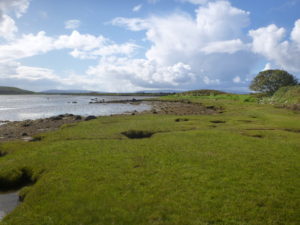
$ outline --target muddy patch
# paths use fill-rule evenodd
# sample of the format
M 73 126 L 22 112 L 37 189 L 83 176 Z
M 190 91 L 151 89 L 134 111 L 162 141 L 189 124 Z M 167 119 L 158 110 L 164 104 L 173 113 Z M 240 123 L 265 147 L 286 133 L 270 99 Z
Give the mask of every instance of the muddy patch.
M 3 157 L 7 155 L 7 152 L 1 151 L 0 152 L 0 157 Z
M 123 135 L 131 139 L 135 139 L 150 138 L 154 133 L 155 132 L 145 131 L 134 130 L 130 130 L 128 131 L 122 132 Z
M 300 133 L 300 129 L 283 129 L 286 131 L 296 133 Z
M 174 120 L 176 121 L 174 122 L 186 122 L 190 120 L 186 118 L 178 118 Z
M 255 134 L 253 135 L 249 135 L 250 137 L 259 138 L 264 138 L 264 136 L 259 134 Z
M 254 121 L 250 120 L 238 120 L 238 122 L 248 123 L 252 123 Z
M 222 124 L 226 123 L 226 121 L 218 120 L 209 121 L 212 123 L 217 124 Z

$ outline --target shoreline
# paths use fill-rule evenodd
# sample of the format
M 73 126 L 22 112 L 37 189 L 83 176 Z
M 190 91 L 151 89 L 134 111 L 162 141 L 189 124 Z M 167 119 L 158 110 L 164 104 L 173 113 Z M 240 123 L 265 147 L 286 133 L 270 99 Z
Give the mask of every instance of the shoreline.
M 62 125 L 75 123 L 92 120 L 102 116 L 95 116 L 91 115 L 86 117 L 78 115 L 68 114 L 62 114 L 60 115 L 54 116 L 47 118 L 38 119 L 32 120 L 16 121 L 12 122 L 4 121 L 1 122 L 8 122 L 3 124 L 2 125 L 0 121 L 0 143 L 5 142 L 17 140 L 21 140 L 29 142 L 33 141 L 37 141 L 39 134 L 52 131 L 59 129 Z M 135 100 L 131 101 L 126 100 L 122 101 L 110 102 L 105 102 L 105 104 L 118 104 L 122 103 L 127 104 L 149 104 L 152 109 L 139 112 L 135 110 L 136 111 L 131 111 L 120 114 L 106 115 L 109 116 L 114 116 L 131 115 L 131 116 L 143 114 L 177 115 L 179 116 L 190 115 L 200 115 L 215 114 L 219 112 L 219 110 L 211 106 L 207 107 L 201 104 L 197 104 L 189 102 L 181 101 L 177 102 L 173 101 L 149 100 Z M 102 103 L 96 103 L 99 104 L 104 104 Z

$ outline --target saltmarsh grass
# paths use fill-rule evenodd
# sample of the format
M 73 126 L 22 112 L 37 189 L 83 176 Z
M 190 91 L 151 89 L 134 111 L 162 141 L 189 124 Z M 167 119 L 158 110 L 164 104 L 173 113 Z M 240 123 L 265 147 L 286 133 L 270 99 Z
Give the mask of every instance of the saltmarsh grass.
M 190 116 L 162 115 L 143 115 L 102 117 L 96 120 L 65 126 L 57 131 L 45 134 L 40 142 L 14 142 L 1 144 L 0 151 L 8 154 L 0 158 L 0 180 L 18 180 L 18 175 L 26 168 L 31 174 L 31 178 L 35 183 L 22 189 L 20 194 L 24 200 L 17 208 L 0 223 L 6 225 L 77 225 L 122 224 L 135 225 L 152 224 L 181 225 L 185 224 L 202 225 L 212 224 L 267 225 L 283 224 L 296 225 L 300 220 L 300 133 L 288 131 L 300 128 L 300 113 L 243 100 L 253 97 L 249 96 L 235 98 L 176 96 L 164 97 L 165 100 L 186 100 L 224 108 L 223 114 Z M 137 139 L 128 138 L 122 134 L 129 131 L 140 131 L 154 133 L 147 138 Z M 224 123 L 211 123 L 211 121 L 224 121 Z M 182 117 L 185 122 L 175 122 Z

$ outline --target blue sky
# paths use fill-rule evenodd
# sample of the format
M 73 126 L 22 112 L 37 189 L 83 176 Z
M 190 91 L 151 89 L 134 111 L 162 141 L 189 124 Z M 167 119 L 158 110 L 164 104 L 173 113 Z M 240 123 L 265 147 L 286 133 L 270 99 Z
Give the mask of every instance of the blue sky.
M 125 92 L 160 89 L 181 90 L 208 88 L 235 91 L 247 91 L 251 79 L 260 71 L 266 69 L 285 69 L 300 79 L 300 0 L 266 0 L 262 1 L 218 0 L 151 0 L 137 1 L 113 0 L 109 1 L 101 0 L 0 0 L 0 85 L 16 86 L 37 91 L 52 89 L 84 89 L 100 91 Z

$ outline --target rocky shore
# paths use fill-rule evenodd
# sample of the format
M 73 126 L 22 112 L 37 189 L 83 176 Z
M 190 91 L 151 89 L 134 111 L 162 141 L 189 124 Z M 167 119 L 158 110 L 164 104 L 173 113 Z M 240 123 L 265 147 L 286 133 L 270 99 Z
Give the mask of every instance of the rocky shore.
M 16 140 L 31 141 L 35 141 L 38 134 L 55 130 L 65 124 L 75 123 L 90 120 L 98 118 L 96 116 L 92 116 L 84 117 L 77 115 L 69 114 L 65 114 L 43 119 L 20 121 L 14 122 L 4 121 L 0 121 L 0 142 Z M 109 102 L 105 102 L 105 104 L 123 103 L 126 104 L 150 104 L 152 109 L 147 111 L 140 112 L 136 112 L 138 111 L 123 113 L 129 115 L 135 115 L 148 113 L 155 114 L 185 115 L 194 115 L 209 114 L 213 114 L 221 112 L 221 110 L 216 108 L 213 106 L 204 106 L 200 104 L 196 104 L 186 101 L 175 102 L 161 101 L 152 101 L 130 100 L 124 100 L 126 101 Z

